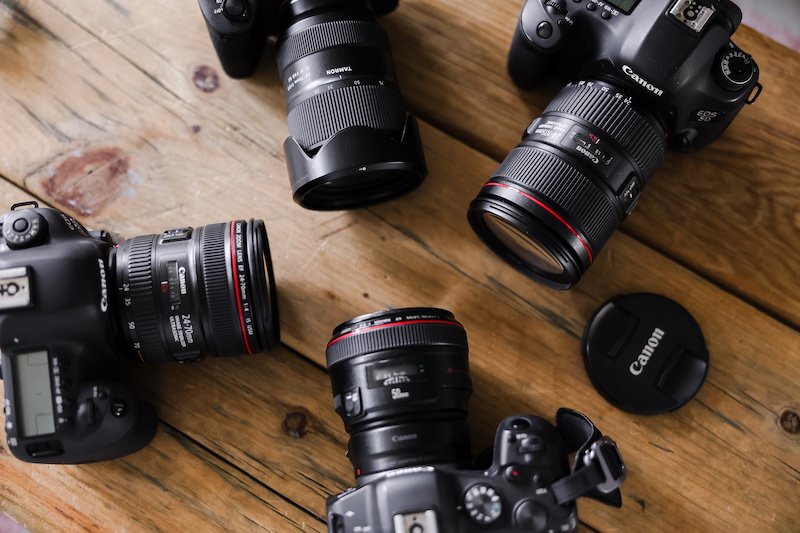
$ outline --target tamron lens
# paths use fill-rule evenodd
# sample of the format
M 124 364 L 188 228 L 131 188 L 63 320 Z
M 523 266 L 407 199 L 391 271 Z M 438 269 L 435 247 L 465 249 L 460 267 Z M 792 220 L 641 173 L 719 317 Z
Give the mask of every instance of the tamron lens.
M 450 312 L 433 308 L 408 308 L 383 311 L 355 318 L 336 327 L 327 348 L 326 357 L 333 389 L 335 410 L 342 418 L 350 437 L 349 456 L 357 477 L 406 466 L 425 464 L 450 464 L 464 466 L 471 463 L 469 431 L 466 420 L 468 399 L 472 390 L 468 367 L 468 349 L 466 333 Z
M 122 241 L 109 259 L 115 271 L 118 308 L 120 312 L 124 345 L 130 354 L 146 362 L 155 363 L 172 360 L 183 362 L 196 360 L 205 355 L 232 356 L 257 353 L 270 350 L 278 343 L 279 325 L 277 314 L 277 298 L 265 226 L 262 220 L 237 220 L 229 223 L 214 224 L 196 228 L 181 228 L 166 231 L 160 235 L 145 235 Z
M 377 12 L 386 12 L 396 7 L 397 2 L 352 0 L 296 0 L 286 4 L 279 19 L 289 21 L 278 39 L 278 67 L 287 97 L 289 137 L 284 144 L 295 201 L 310 209 L 346 209 L 365 206 L 395 198 L 417 187 L 423 180 L 427 172 L 416 120 L 408 111 L 399 89 L 388 38 L 368 5 L 374 5 Z

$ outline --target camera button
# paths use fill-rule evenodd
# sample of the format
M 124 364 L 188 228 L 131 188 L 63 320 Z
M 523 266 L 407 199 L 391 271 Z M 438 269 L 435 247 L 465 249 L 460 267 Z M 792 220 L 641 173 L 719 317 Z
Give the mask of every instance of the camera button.
M 504 477 L 509 481 L 515 483 L 523 482 L 526 478 L 521 470 L 517 465 L 511 465 L 505 468 Z
M 13 230 L 19 233 L 24 233 L 28 228 L 30 224 L 26 219 L 20 218 L 15 221 L 12 225 Z
M 587 3 L 586 9 L 590 11 L 595 11 L 597 8 L 597 4 L 594 3 L 590 1 L 591 2 Z
M 601 15 L 602 18 L 607 20 L 611 18 L 611 13 L 607 11 L 603 11 Z
M 541 531 L 546 527 L 548 520 L 548 516 L 547 509 L 540 504 L 532 500 L 525 500 L 518 505 L 514 513 L 514 519 L 516 527 L 528 531 Z
M 127 412 L 127 404 L 122 400 L 117 399 L 111 402 L 111 412 L 113 416 L 119 418 L 124 416 Z
M 241 20 L 247 17 L 248 12 L 247 9 L 247 5 L 245 0 L 225 0 L 222 7 L 224 15 L 228 18 L 234 20 Z
M 553 33 L 553 28 L 550 22 L 544 21 L 537 26 L 537 30 L 536 32 L 539 37 L 543 39 L 547 39 L 551 37 Z

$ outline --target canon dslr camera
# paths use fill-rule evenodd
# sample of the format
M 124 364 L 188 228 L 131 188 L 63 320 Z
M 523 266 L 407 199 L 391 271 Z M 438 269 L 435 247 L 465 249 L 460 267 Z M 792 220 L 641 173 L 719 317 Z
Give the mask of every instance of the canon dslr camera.
M 150 363 L 195 361 L 206 355 L 230 356 L 267 350 L 278 342 L 277 301 L 264 222 L 251 220 L 169 230 L 159 235 L 144 235 L 115 244 L 105 231 L 88 232 L 77 220 L 59 211 L 30 202 L 16 205 L 0 218 L 0 342 L 7 441 L 12 453 L 21 460 L 39 463 L 81 463 L 111 459 L 137 451 L 152 439 L 158 422 L 154 408 L 136 399 L 129 388 L 114 378 L 123 371 L 115 363 L 118 355 Z
M 572 532 L 578 527 L 575 500 L 584 494 L 611 505 L 621 506 L 620 485 L 625 477 L 625 468 L 614 441 L 602 435 L 587 417 L 566 408 L 557 413 L 557 426 L 538 416 L 516 415 L 503 420 L 497 430 L 493 450 L 483 455 L 492 461 L 472 463 L 466 405 L 472 388 L 468 367 L 468 348 L 465 330 L 447 310 L 429 308 L 391 310 L 358 317 L 337 327 L 325 353 L 334 392 L 334 405 L 350 436 L 348 455 L 354 467 L 357 487 L 327 500 L 328 529 L 332 533 L 450 533 L 483 531 Z M 576 452 L 574 467 L 569 469 L 568 453 Z
M 699 150 L 719 137 L 745 104 L 754 102 L 761 90 L 758 67 L 753 59 L 729 40 L 743 19 L 740 9 L 729 0 L 528 0 L 522 12 L 509 55 L 509 71 L 516 84 L 530 90 L 554 70 L 576 81 L 567 84 L 527 130 L 521 143 L 510 153 L 470 206 L 469 219 L 473 228 L 492 250 L 528 276 L 551 287 L 570 288 L 590 266 L 603 246 L 636 205 L 641 193 L 659 166 L 668 145 L 683 151 Z
M 427 172 L 416 120 L 408 111 L 399 89 L 387 35 L 378 23 L 376 16 L 391 12 L 398 6 L 398 0 L 198 0 L 212 40 L 224 70 L 233 78 L 249 77 L 255 72 L 263 52 L 267 36 L 277 36 L 277 63 L 287 99 L 289 137 L 284 144 L 294 199 L 308 209 L 326 210 L 362 207 L 394 198 L 416 188 L 423 180 Z

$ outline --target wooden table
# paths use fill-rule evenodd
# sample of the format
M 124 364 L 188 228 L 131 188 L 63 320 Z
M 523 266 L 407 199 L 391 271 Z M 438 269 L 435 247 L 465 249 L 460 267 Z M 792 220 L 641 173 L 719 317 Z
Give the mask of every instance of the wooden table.
M 132 381 L 157 406 L 162 422 L 151 446 L 123 460 L 84 466 L 35 466 L 14 460 L 5 447 L 0 448 L 0 510 L 31 530 L 213 530 L 324 531 L 324 499 L 352 484 L 343 426 L 334 412 L 324 362 L 324 346 L 334 325 L 355 315 L 388 307 L 428 305 L 452 309 L 468 330 L 475 388 L 470 419 L 475 449 L 488 445 L 499 420 L 516 411 L 552 416 L 561 404 L 582 410 L 619 442 L 630 471 L 621 512 L 589 501 L 580 503 L 581 524 L 589 531 L 800 531 L 800 163 L 796 89 L 800 84 L 799 55 L 744 27 L 736 41 L 759 60 L 765 92 L 712 147 L 694 155 L 670 154 L 637 209 L 577 288 L 565 293 L 547 290 L 523 277 L 486 250 L 465 223 L 466 206 L 527 125 L 553 96 L 556 84 L 529 95 L 514 88 L 505 71 L 505 55 L 522 1 L 403 0 L 400 10 L 386 18 L 404 93 L 420 121 L 431 174 L 420 190 L 386 205 L 354 212 L 312 213 L 292 203 L 281 146 L 286 134 L 285 103 L 272 57 L 266 57 L 258 74 L 249 81 L 231 81 L 221 72 L 195 1 L 145 2 L 110 0 L 2 0 L 0 8 L 0 204 L 31 199 L 66 210 L 90 226 L 132 236 L 182 225 L 200 225 L 237 218 L 262 217 L 268 225 L 280 295 L 283 346 L 273 353 L 190 365 L 135 368 Z M 713 366 L 696 400 L 675 413 L 653 417 L 633 416 L 609 406 L 588 383 L 578 341 L 592 311 L 615 294 L 654 291 L 677 299 L 696 316 L 707 338 Z

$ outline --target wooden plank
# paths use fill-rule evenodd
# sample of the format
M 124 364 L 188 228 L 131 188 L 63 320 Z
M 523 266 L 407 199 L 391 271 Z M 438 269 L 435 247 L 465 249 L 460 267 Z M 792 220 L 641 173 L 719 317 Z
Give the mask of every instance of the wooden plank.
M 624 231 L 795 326 L 800 326 L 800 299 L 784 296 L 800 292 L 800 282 L 794 272 L 800 259 L 797 188 L 800 177 L 800 164 L 793 147 L 800 139 L 795 121 L 783 110 L 800 78 L 798 54 L 744 26 L 736 35 L 737 43 L 757 58 L 766 90 L 755 106 L 746 108 L 727 133 L 715 145 L 695 155 L 671 154 L 648 189 L 636 213 L 625 226 Z M 541 111 L 558 89 L 555 81 L 530 94 L 515 88 L 505 71 L 506 54 L 522 2 L 476 2 L 467 9 L 457 0 L 404 0 L 401 11 L 386 18 L 385 24 L 391 36 L 404 93 L 413 109 L 427 120 L 500 161 L 517 142 L 527 123 Z M 121 13 L 111 4 L 71 2 L 58 7 L 132 61 L 143 66 L 183 99 L 195 89 L 185 81 L 188 72 L 204 64 L 211 65 L 216 76 L 217 63 L 195 6 L 173 3 L 158 10 L 131 10 Z M 285 132 L 282 114 L 283 102 L 271 56 L 267 54 L 262 71 L 246 90 L 252 95 L 254 83 L 272 88 L 258 106 L 242 105 L 230 106 L 219 97 L 210 105 L 224 107 L 240 119 L 239 125 L 247 129 L 275 128 Z M 155 49 L 143 35 L 153 31 L 168 35 L 170 55 Z M 171 21 L 185 18 L 187 11 L 194 14 L 193 22 L 176 31 Z M 218 84 L 234 83 L 219 76 Z M 264 117 L 265 103 L 273 117 Z M 469 190 L 474 197 L 480 187 Z M 210 70 L 199 70 L 201 78 Z
M 596 265 L 585 286 L 566 295 L 544 292 L 489 255 L 465 227 L 462 208 L 496 162 L 467 149 L 429 126 L 423 129 L 433 172 L 421 192 L 374 210 L 351 213 L 309 213 L 291 204 L 279 151 L 284 129 L 279 88 L 253 82 L 237 84 L 220 78 L 220 88 L 209 94 L 195 89 L 191 39 L 201 26 L 164 33 L 151 28 L 101 42 L 44 3 L 25 6 L 58 39 L 34 40 L 43 30 L 19 25 L 13 30 L 18 54 L 8 56 L 16 85 L 9 88 L 0 141 L 15 148 L 0 160 L 0 173 L 69 208 L 88 223 L 132 235 L 179 224 L 200 224 L 253 214 L 267 218 L 278 277 L 286 342 L 319 362 L 331 327 L 354 314 L 392 305 L 428 304 L 449 307 L 464 321 L 470 335 L 476 391 L 471 417 L 476 448 L 489 441 L 497 421 L 514 410 L 550 414 L 562 402 L 586 411 L 619 440 L 632 470 L 622 513 L 583 503 L 582 518 L 598 529 L 666 527 L 797 529 L 797 439 L 780 428 L 777 419 L 786 408 L 796 408 L 798 335 L 629 238 L 620 235 L 610 247 L 606 266 Z M 208 362 L 189 368 L 162 368 L 147 378 L 167 421 L 270 486 L 281 480 L 297 504 L 316 511 L 332 486 L 339 490 L 349 483 L 349 470 L 341 455 L 344 435 L 330 408 L 326 377 L 303 366 L 274 369 L 258 358 Z M 655 288 L 678 299 L 697 315 L 711 343 L 714 368 L 697 401 L 675 415 L 636 419 L 609 408 L 590 387 L 580 366 L 577 336 L 590 313 L 607 295 Z M 303 440 L 289 447 L 274 437 L 290 411 L 270 408 L 271 392 L 293 410 L 296 404 L 312 413 L 312 428 L 331 437 Z M 149 47 L 175 62 L 170 68 L 152 51 L 133 58 L 124 39 L 150 37 Z M 98 97 L 54 101 L 52 94 L 82 94 L 90 86 Z M 740 496 L 741 478 L 753 480 L 745 503 Z M 465 184 L 454 190 L 446 179 L 458 174 Z M 312 470 L 302 470 L 312 456 L 322 457 Z M 253 420 L 241 417 L 256 410 L 264 415 Z M 311 472 L 318 488 L 300 474 Z M 687 481 L 687 471 L 701 473 Z M 224 399 L 222 412 L 212 409 Z
M 225 530 L 282 532 L 293 531 L 328 531 L 324 523 L 293 505 L 243 472 L 214 456 L 174 430 L 162 426 L 150 447 L 128 458 L 91 465 L 69 466 L 32 465 L 15 460 L 4 446 L 0 451 L 0 509 L 31 531 L 196 531 Z

